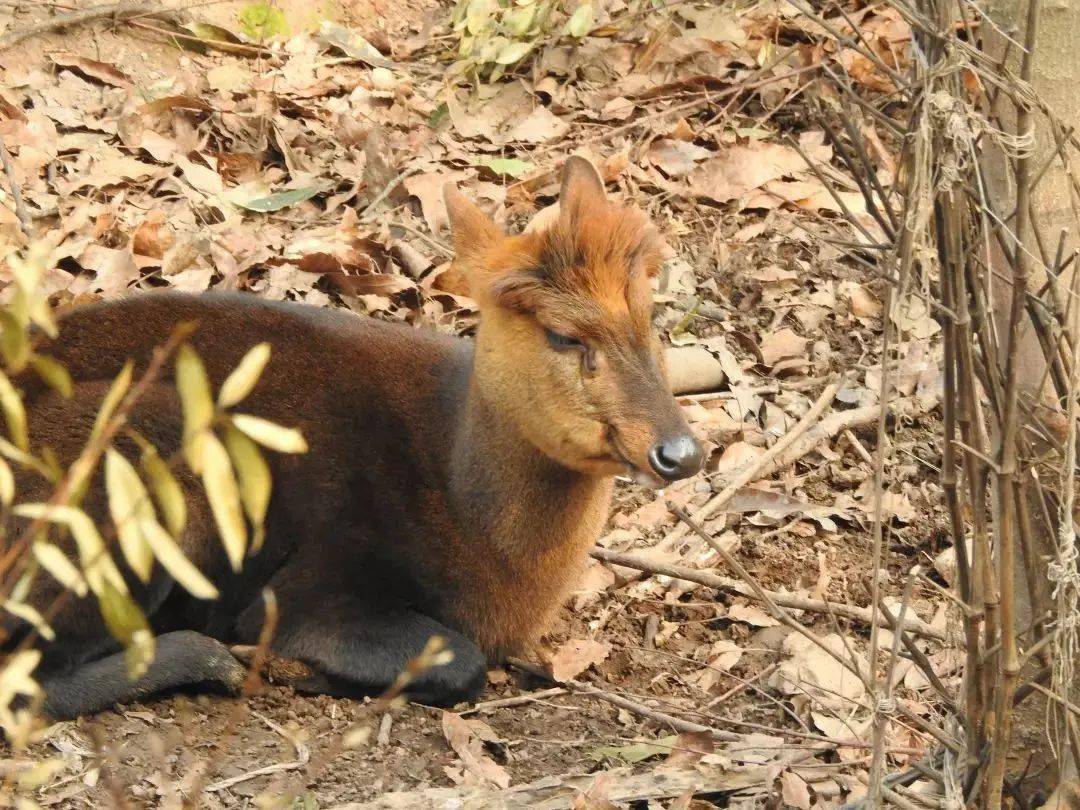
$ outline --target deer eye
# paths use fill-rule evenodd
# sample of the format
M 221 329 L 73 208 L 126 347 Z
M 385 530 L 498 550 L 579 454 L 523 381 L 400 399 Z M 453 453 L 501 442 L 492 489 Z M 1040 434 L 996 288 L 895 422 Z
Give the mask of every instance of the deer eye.
M 550 346 L 557 351 L 582 350 L 585 348 L 585 344 L 580 340 L 571 336 L 556 332 L 550 329 L 545 329 L 545 336 Z

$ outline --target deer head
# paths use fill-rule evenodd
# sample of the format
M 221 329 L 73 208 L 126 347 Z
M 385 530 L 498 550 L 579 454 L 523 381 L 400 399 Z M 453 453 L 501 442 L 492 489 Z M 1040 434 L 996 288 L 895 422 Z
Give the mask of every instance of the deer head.
M 661 261 L 657 233 L 640 211 L 615 205 L 607 197 L 596 167 L 582 157 L 571 157 L 564 167 L 558 214 L 546 228 L 507 237 L 486 215 L 450 184 L 444 190 L 458 267 L 464 271 L 482 313 L 476 347 L 475 384 L 487 402 L 511 419 L 526 439 L 559 464 L 587 474 L 612 475 L 630 468 L 640 480 L 655 485 L 693 475 L 701 468 L 703 452 L 666 385 L 662 347 L 652 326 L 652 283 Z

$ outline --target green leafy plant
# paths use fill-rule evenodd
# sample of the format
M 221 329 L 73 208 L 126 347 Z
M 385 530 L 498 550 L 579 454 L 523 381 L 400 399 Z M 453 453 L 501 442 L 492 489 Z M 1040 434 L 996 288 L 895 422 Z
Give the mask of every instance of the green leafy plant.
M 245 5 L 238 14 L 238 22 L 244 34 L 251 39 L 261 41 L 277 36 L 286 36 L 289 32 L 288 25 L 284 14 L 280 9 L 269 3 L 256 2 Z
M 592 0 L 571 3 L 564 0 L 457 0 L 452 17 L 453 28 L 459 39 L 457 68 L 463 73 L 496 81 L 512 66 L 522 61 L 546 40 L 565 35 L 580 38 L 589 33 L 596 15 Z

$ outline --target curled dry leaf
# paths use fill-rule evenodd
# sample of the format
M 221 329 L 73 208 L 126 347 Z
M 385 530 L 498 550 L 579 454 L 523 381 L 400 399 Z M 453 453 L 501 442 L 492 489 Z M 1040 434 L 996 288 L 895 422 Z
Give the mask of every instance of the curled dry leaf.
M 804 779 L 792 771 L 784 771 L 781 775 L 781 792 L 783 801 L 786 805 L 804 810 L 810 810 L 811 800 L 809 789 Z
M 504 789 L 510 785 L 511 775 L 484 752 L 482 734 L 485 729 L 490 730 L 482 721 L 468 720 L 453 712 L 443 712 L 442 717 L 442 726 L 445 739 L 461 760 L 467 773 L 476 781 L 491 784 Z
M 688 177 L 689 186 L 694 195 L 722 203 L 737 199 L 764 186 L 771 181 L 809 171 L 809 166 L 793 147 L 762 141 L 753 141 L 745 145 L 731 146 L 719 155 L 702 163 Z M 818 142 L 813 133 L 806 133 L 800 138 L 804 150 L 812 161 L 828 161 L 831 157 L 832 149 Z
M 611 645 L 606 642 L 601 642 L 585 639 L 571 639 L 563 644 L 554 654 L 550 662 L 550 670 L 552 678 L 556 681 L 561 682 L 575 678 L 591 666 L 604 661 L 611 652 Z
M 670 386 L 673 393 L 682 394 L 718 390 L 723 386 L 727 378 L 720 361 L 702 345 L 691 345 L 669 348 L 665 354 L 666 363 Z
M 677 177 L 687 175 L 694 171 L 700 161 L 712 157 L 714 153 L 689 141 L 669 139 L 660 139 L 651 144 L 648 153 L 649 162 L 661 170 L 669 177 Z
M 711 733 L 707 731 L 683 732 L 677 736 L 672 746 L 672 750 L 664 763 L 664 767 L 681 768 L 693 767 L 706 755 L 713 753 L 715 746 L 714 740 Z
M 789 695 L 806 694 L 819 705 L 847 713 L 865 697 L 865 686 L 856 673 L 800 633 L 790 633 L 784 640 L 782 650 L 789 657 L 782 662 L 773 680 L 776 686 Z M 842 638 L 834 633 L 823 637 L 822 642 L 843 659 L 848 657 L 847 649 Z
M 808 340 L 789 328 L 784 328 L 769 334 L 761 343 L 761 352 L 764 364 L 771 367 L 779 361 L 788 358 L 804 356 Z
M 739 604 L 731 606 L 727 613 L 727 618 L 733 621 L 738 621 L 746 623 L 756 627 L 770 627 L 780 625 L 779 621 L 771 616 L 758 606 L 751 604 Z
M 127 74 L 112 65 L 65 52 L 54 52 L 49 55 L 50 60 L 56 65 L 69 68 L 88 77 L 114 87 L 123 88 L 131 86 L 132 80 Z

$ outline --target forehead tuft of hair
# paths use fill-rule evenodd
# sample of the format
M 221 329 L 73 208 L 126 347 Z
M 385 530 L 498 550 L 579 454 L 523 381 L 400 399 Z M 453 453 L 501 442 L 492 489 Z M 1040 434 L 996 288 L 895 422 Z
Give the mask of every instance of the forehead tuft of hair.
M 625 290 L 633 276 L 655 276 L 661 261 L 660 239 L 655 229 L 644 214 L 636 209 L 617 206 L 605 200 L 577 214 L 565 212 L 549 227 L 537 234 L 540 269 L 547 284 L 561 291 L 592 294 Z

